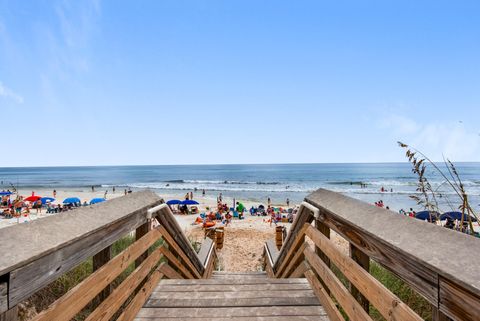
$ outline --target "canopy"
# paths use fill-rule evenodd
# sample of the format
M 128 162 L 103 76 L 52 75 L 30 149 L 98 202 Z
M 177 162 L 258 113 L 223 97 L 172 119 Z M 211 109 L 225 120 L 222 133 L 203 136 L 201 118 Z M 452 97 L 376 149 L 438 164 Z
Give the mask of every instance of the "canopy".
M 183 205 L 198 205 L 199 203 L 197 201 L 191 200 L 185 200 L 180 203 Z
M 94 199 L 90 200 L 90 205 L 103 202 L 107 200 L 104 198 L 92 198 Z
M 0 196 L 12 195 L 13 193 L 10 191 L 1 191 L 0 194 Z
M 69 197 L 71 198 L 66 198 L 63 202 L 64 204 L 68 204 L 81 203 L 81 200 L 77 197 Z
M 447 220 L 445 219 L 450 218 L 453 220 L 461 220 L 462 218 L 462 213 L 460 212 L 447 212 L 443 214 L 440 217 L 441 220 Z M 468 221 L 468 215 L 466 214 L 464 214 L 464 221 Z M 474 217 L 471 217 L 472 222 L 473 221 L 477 221 L 478 220 Z
M 34 202 L 35 202 L 42 198 L 41 196 L 37 196 L 31 195 L 33 196 L 30 196 L 24 199 L 25 201 Z
M 175 205 L 182 204 L 182 201 L 178 200 L 171 200 L 167 201 L 167 204 L 170 205 Z
M 42 204 L 46 204 L 47 202 L 51 202 L 50 203 L 55 201 L 55 198 L 47 197 L 43 197 L 39 200 L 41 200 Z
M 422 220 L 430 220 L 430 218 L 436 219 L 437 218 L 438 218 L 439 213 L 435 212 L 423 211 L 416 213 L 415 218 Z

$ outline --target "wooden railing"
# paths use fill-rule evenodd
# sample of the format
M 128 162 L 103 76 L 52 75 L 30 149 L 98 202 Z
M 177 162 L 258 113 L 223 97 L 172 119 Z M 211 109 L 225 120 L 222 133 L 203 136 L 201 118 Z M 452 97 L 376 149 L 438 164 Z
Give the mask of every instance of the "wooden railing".
M 421 320 L 421 317 L 369 273 L 370 261 L 375 261 L 400 278 L 432 305 L 432 319 L 437 320 L 480 320 L 480 282 L 478 270 L 480 259 L 474 254 L 480 243 L 479 239 L 424 222 L 400 215 L 327 190 L 320 190 L 308 196 L 303 203 L 286 239 L 279 252 L 272 240 L 265 244 L 265 269 L 271 277 L 284 278 L 305 276 L 332 320 L 344 320 L 341 310 L 351 320 L 371 320 L 369 308 L 372 304 L 386 320 Z M 336 232 L 349 242 L 349 256 L 330 240 L 330 229 Z
M 204 242 L 199 253 L 195 252 L 176 221 L 167 205 L 154 193 L 146 191 L 129 195 L 90 207 L 80 209 L 64 214 L 35 221 L 29 227 L 15 226 L 7 229 L 0 236 L 0 242 L 9 242 L 14 245 L 19 239 L 26 247 L 32 242 L 42 242 L 16 255 L 0 257 L 0 268 L 4 291 L 0 292 L 2 305 L 0 320 L 16 320 L 16 305 L 93 255 L 94 272 L 36 316 L 34 320 L 70 320 L 86 307 L 95 302 L 96 308 L 87 316 L 86 320 L 111 320 L 113 316 L 118 320 L 133 320 L 161 278 L 182 278 L 195 279 L 209 277 L 213 271 L 216 253 L 212 242 Z M 111 244 L 123 237 L 128 235 L 135 231 L 136 241 L 113 258 L 111 256 Z M 127 268 L 134 264 L 136 268 L 113 289 L 112 284 Z M 5 247 L 0 244 L 1 253 L 7 253 Z M 29 236 L 27 232 L 35 233 Z

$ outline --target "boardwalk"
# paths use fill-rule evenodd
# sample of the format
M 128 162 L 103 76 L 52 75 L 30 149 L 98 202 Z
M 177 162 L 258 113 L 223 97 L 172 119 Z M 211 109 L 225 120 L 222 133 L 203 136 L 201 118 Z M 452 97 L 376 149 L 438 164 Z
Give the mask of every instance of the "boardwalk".
M 329 320 L 323 308 L 319 302 L 306 279 L 268 279 L 265 272 L 241 273 L 216 273 L 212 274 L 211 279 L 195 280 L 162 280 L 139 312 L 135 320 L 139 321 L 156 320 L 162 321 L 173 320 L 221 321 L 226 320 L 259 320 L 278 321 L 317 320 L 324 321 Z

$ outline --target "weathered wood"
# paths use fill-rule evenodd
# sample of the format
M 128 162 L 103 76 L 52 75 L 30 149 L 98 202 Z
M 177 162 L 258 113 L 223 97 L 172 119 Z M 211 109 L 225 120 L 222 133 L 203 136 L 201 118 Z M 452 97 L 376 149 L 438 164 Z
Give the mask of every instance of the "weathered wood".
M 289 263 L 280 277 L 285 278 L 289 277 L 290 275 L 295 269 L 304 259 L 303 251 L 306 247 L 306 243 L 305 242 L 300 245 L 300 246 Z
M 193 292 L 187 292 L 183 291 L 175 292 L 153 292 L 149 299 L 174 299 L 178 300 L 207 299 L 211 300 L 224 299 L 231 299 L 264 298 L 297 297 L 314 297 L 313 291 L 309 289 L 305 290 L 274 290 L 262 292 L 260 291 L 224 291 L 214 292 L 210 291 L 200 292 L 199 291 Z
M 281 273 L 280 269 L 279 269 L 281 265 L 285 265 L 284 259 L 287 255 L 291 249 L 292 245 L 297 239 L 297 235 L 303 233 L 301 231 L 304 227 L 305 223 L 311 223 L 314 219 L 309 210 L 302 206 L 297 214 L 293 223 L 280 251 L 279 255 L 277 259 L 274 263 L 273 269 L 276 274 Z
M 393 318 L 396 320 L 422 320 L 416 313 L 376 279 L 372 276 L 352 259 L 341 251 L 326 237 L 312 226 L 308 225 L 306 231 L 306 235 L 329 257 L 331 261 L 350 282 L 372 303 L 385 318 Z M 329 285 L 326 279 L 321 278 L 333 293 L 333 289 Z M 328 277 L 328 273 L 324 273 Z
M 136 295 L 117 319 L 117 321 L 129 321 L 133 320 L 142 307 L 142 306 L 158 283 L 164 276 L 161 271 L 164 266 L 168 266 L 163 262 L 150 276 L 141 289 Z
M 295 254 L 305 241 L 305 231 L 309 223 L 305 223 L 303 227 L 296 232 L 296 238 L 290 241 L 287 253 L 283 257 L 281 264 L 277 265 L 281 257 L 281 255 L 273 266 L 277 266 L 276 270 L 274 270 L 276 277 L 282 275 L 285 269 L 292 258 L 294 254 Z M 286 243 L 284 247 L 282 247 L 282 251 L 287 250 Z
M 370 321 L 372 320 L 369 315 L 365 312 L 358 302 L 354 299 L 342 283 L 329 268 L 316 254 L 308 245 L 304 251 L 305 255 L 308 262 L 323 281 L 344 310 L 351 320 L 357 320 Z
M 451 319 L 449 318 L 437 308 L 433 306 L 432 307 L 432 321 L 451 321 Z
M 92 263 L 93 266 L 92 273 L 94 273 L 111 259 L 112 255 L 111 251 L 111 247 L 110 245 L 93 256 Z M 109 284 L 100 292 L 95 301 L 100 302 L 101 302 L 110 295 L 111 291 L 111 284 Z
M 7 311 L 8 309 L 8 283 L 9 275 L 5 275 L 4 277 L 0 277 L 0 314 L 1 316 L 1 311 Z
M 203 266 L 205 267 L 207 262 L 208 256 L 211 250 L 211 248 L 214 244 L 214 242 L 209 238 L 204 239 L 204 240 L 198 253 L 198 257 Z
M 267 252 L 270 257 L 270 259 L 273 264 L 277 261 L 279 254 L 280 253 L 275 244 L 275 241 L 272 239 L 268 240 L 267 240 L 265 244 Z M 273 268 L 273 265 L 272 266 Z
M 290 278 L 300 278 L 304 276 L 305 272 L 309 270 L 310 269 L 305 260 L 302 263 L 297 266 L 297 267 L 290 276 Z
M 78 208 L 73 211 L 32 221 L 28 224 L 20 224 L 2 229 L 0 236 L 0 269 L 2 274 L 10 271 L 9 302 L 10 306 L 18 304 L 63 274 L 127 234 L 138 226 L 144 223 L 147 209 L 161 202 L 161 198 L 153 192 L 146 191 L 131 194 L 102 203 L 87 207 Z M 22 246 L 13 251 L 9 248 L 12 244 L 22 244 L 27 242 L 30 246 Z
M 191 245 L 189 240 L 187 239 L 177 221 L 173 215 L 169 207 L 165 204 L 158 213 L 157 212 L 155 217 L 164 228 L 169 231 L 171 236 L 189 259 L 195 268 L 194 275 L 198 276 L 203 275 L 204 271 L 204 266 L 200 261 L 195 251 Z
M 195 284 L 202 285 L 225 285 L 258 284 L 307 284 L 308 282 L 304 279 L 300 278 L 296 279 L 291 278 L 287 279 L 281 279 L 259 278 L 246 278 L 244 279 L 195 279 Z M 169 279 L 165 279 L 160 283 L 163 285 L 188 285 L 192 284 L 190 280 L 181 280 L 183 279 L 175 280 Z
M 145 308 L 139 311 L 137 318 L 148 318 L 157 316 L 181 318 L 190 318 L 193 316 L 207 318 L 222 317 L 226 318 L 239 317 L 248 317 L 255 316 L 259 317 L 278 316 L 297 316 L 297 315 L 314 317 L 327 315 L 321 306 L 283 306 L 279 307 L 275 306 L 269 307 L 253 307 L 246 309 L 243 307 L 229 307 L 225 308 L 219 307 L 214 309 L 210 308 L 178 308 L 174 309 L 166 308 Z
M 320 220 L 315 220 L 315 228 L 323 234 L 328 238 L 330 238 L 330 229 L 327 225 L 323 224 Z M 330 262 L 328 256 L 325 255 L 319 247 L 315 246 L 315 251 L 320 258 L 324 261 L 327 266 L 330 266 Z
M 203 278 L 211 278 L 212 276 L 215 265 L 216 255 L 216 247 L 214 246 L 212 246 L 210 254 L 208 257 L 206 265 L 204 272 Z
M 183 252 L 182 248 L 177 244 L 176 239 L 174 239 L 166 229 L 164 226 L 160 226 L 159 228 L 162 235 L 165 241 L 168 243 L 169 247 L 173 248 L 177 254 L 181 257 L 186 266 L 189 267 L 190 271 L 193 273 L 196 278 L 201 278 L 201 275 L 199 271 L 194 265 L 189 256 Z M 195 258 L 199 259 L 196 254 L 195 252 Z M 203 264 L 202 266 L 202 271 L 204 271 Z
M 305 272 L 305 276 L 309 282 L 312 288 L 322 305 L 326 311 L 328 316 L 331 321 L 344 321 L 343 317 L 328 293 L 312 271 L 309 270 Z
M 434 225 L 397 214 L 368 204 L 337 193 L 321 189 L 307 196 L 306 201 L 320 210 L 320 218 L 322 222 L 340 234 L 372 259 L 380 263 L 405 281 L 429 301 L 432 305 L 437 306 L 439 301 L 438 292 L 438 275 L 453 282 L 473 295 L 480 295 L 480 278 L 478 278 L 478 266 L 480 266 L 480 256 L 471 256 L 470 249 L 477 248 L 480 243 L 479 239 Z M 437 244 L 433 247 L 426 247 L 425 244 Z
M 450 280 L 440 277 L 439 283 L 440 291 L 440 301 L 439 303 L 440 307 L 439 311 L 454 320 L 480 320 L 480 297 L 464 289 Z M 460 270 L 459 273 L 463 273 Z
M 194 277 L 188 269 L 165 247 L 163 245 L 159 250 L 167 259 L 170 265 L 174 266 L 175 267 L 182 273 L 185 278 L 188 278 L 193 279 Z
M 135 236 L 136 240 L 138 240 L 149 232 L 151 228 L 151 221 L 147 219 L 147 222 L 136 228 L 135 232 Z M 135 260 L 135 267 L 137 267 L 147 258 L 148 254 L 148 250 L 147 250 Z
M 18 306 L 15 306 L 10 309 L 2 313 L 0 313 L 0 321 L 17 321 L 18 319 Z
M 144 261 L 112 292 L 110 296 L 105 299 L 88 317 L 85 321 L 109 321 L 127 299 L 144 280 L 163 256 L 158 248 Z
M 109 284 L 132 263 L 140 255 L 160 238 L 161 235 L 160 230 L 156 229 L 151 231 L 112 259 L 93 274 L 88 277 L 63 296 L 54 302 L 47 310 L 43 311 L 33 319 L 36 321 L 47 321 L 54 320 L 58 321 L 71 319 L 97 295 L 105 286 Z
M 370 258 L 362 252 L 356 247 L 352 244 L 350 244 L 349 247 L 350 256 L 352 259 L 354 261 L 368 273 L 369 273 L 370 269 Z M 370 303 L 366 297 L 352 284 L 350 284 L 350 292 L 362 306 L 365 311 L 369 314 L 369 309 Z
M 144 306 L 145 308 L 160 307 L 169 307 L 173 308 L 184 307 L 208 307 L 212 308 L 223 307 L 257 307 L 262 306 L 267 307 L 275 305 L 276 306 L 306 306 L 319 305 L 318 299 L 314 296 L 310 297 L 291 297 L 283 298 L 285 297 L 271 298 L 252 298 L 225 299 L 206 300 L 204 299 L 184 300 L 166 299 L 150 299 Z
M 156 316 L 152 317 L 144 318 L 138 317 L 133 320 L 138 321 L 192 321 L 190 320 L 199 321 L 232 321 L 232 318 L 218 317 L 210 318 L 212 317 L 204 318 L 198 318 L 194 316 L 190 317 L 178 318 L 168 318 Z M 262 316 L 260 317 L 240 317 L 241 321 L 312 321 L 312 316 Z M 328 317 L 324 315 L 318 315 L 313 318 L 316 321 L 329 321 Z
M 170 279 L 183 279 L 183 277 L 175 270 L 167 264 L 163 265 L 159 269 L 159 271 L 166 277 Z

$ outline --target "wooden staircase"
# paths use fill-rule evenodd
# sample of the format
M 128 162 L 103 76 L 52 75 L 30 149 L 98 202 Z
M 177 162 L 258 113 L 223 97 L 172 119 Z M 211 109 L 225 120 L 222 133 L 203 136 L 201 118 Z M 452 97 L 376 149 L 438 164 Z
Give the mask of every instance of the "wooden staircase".
M 207 321 L 240 320 L 244 321 L 257 320 L 279 321 L 316 320 L 330 320 L 305 278 L 285 279 L 278 279 L 268 278 L 265 272 L 230 273 L 226 272 L 213 272 L 211 279 L 163 279 L 159 283 L 136 317 L 136 321 L 198 320 Z

